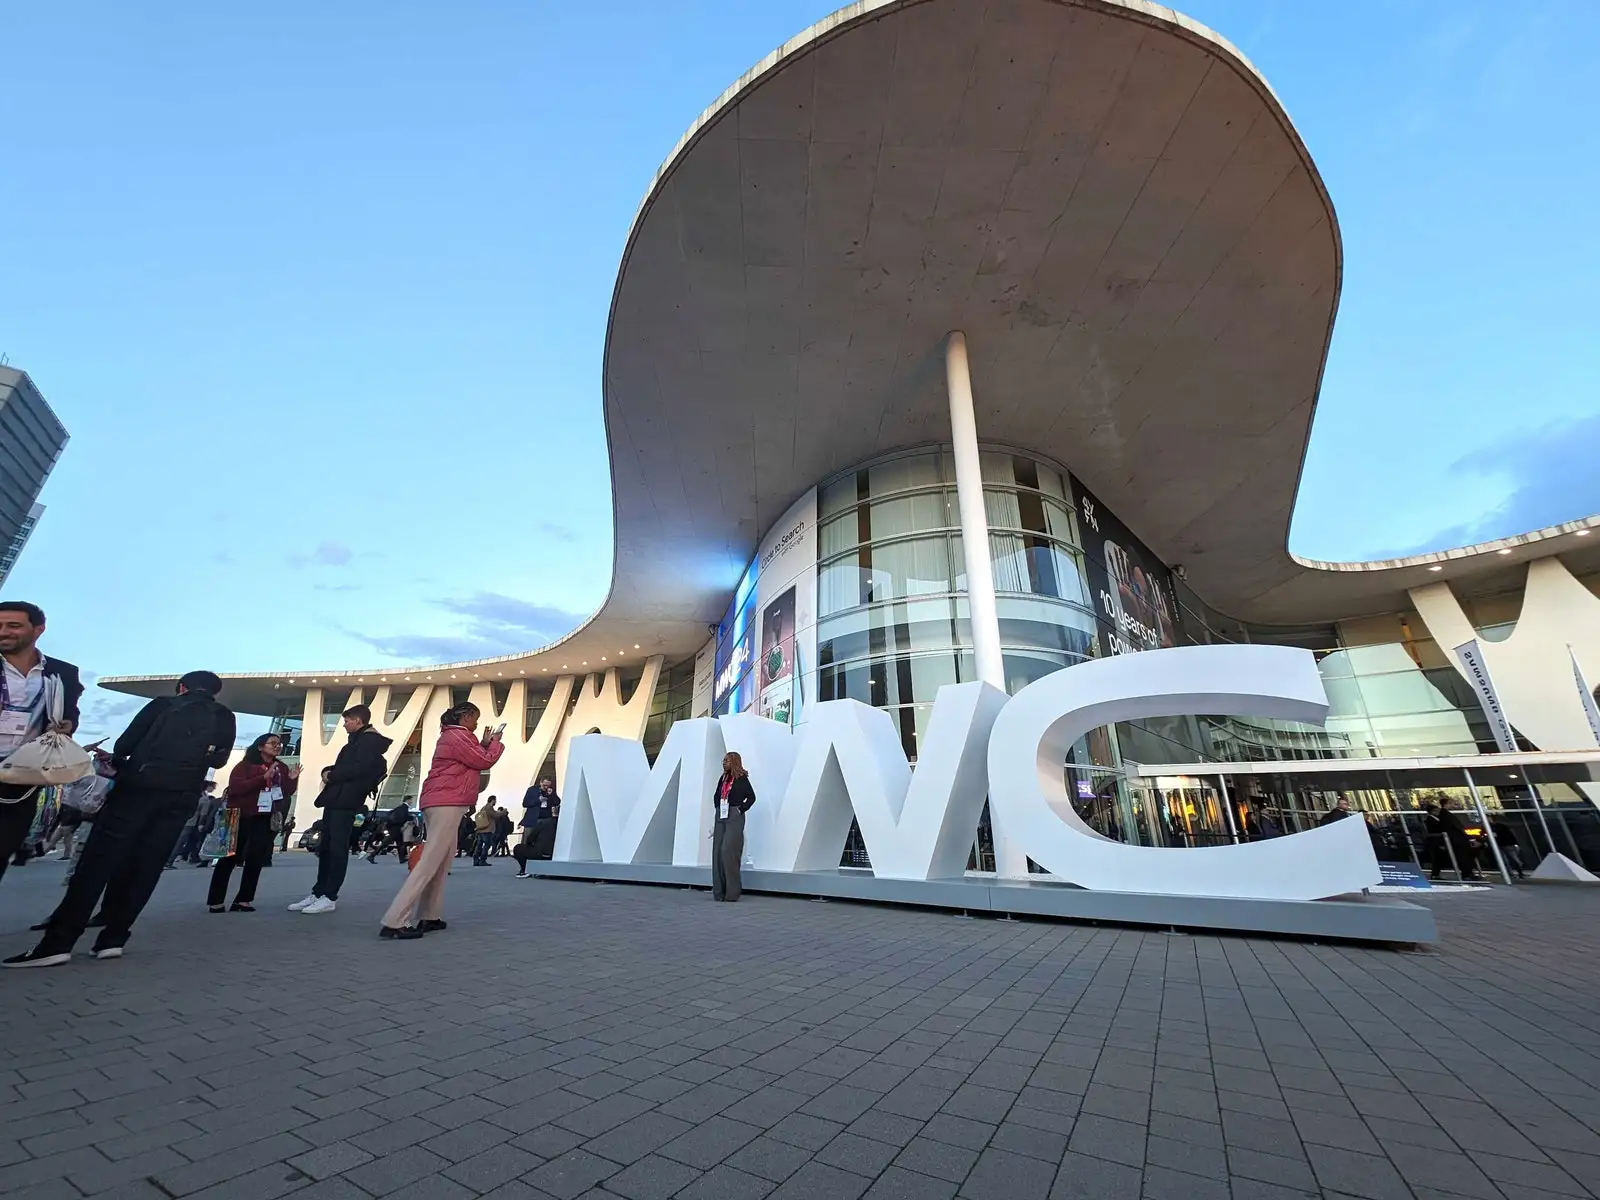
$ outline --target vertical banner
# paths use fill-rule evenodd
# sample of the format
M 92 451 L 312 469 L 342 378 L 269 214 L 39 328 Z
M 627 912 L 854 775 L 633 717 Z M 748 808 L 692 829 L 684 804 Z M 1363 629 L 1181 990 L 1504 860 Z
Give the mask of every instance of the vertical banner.
M 1087 579 L 1108 655 L 1175 646 L 1177 629 L 1175 592 L 1168 568 L 1114 516 L 1073 476 L 1071 482 L 1074 504 L 1077 509 Z
M 1600 745 L 1600 704 L 1597 704 L 1595 694 L 1585 678 L 1570 643 L 1568 648 L 1576 684 L 1579 690 L 1589 726 L 1597 744 Z
M 696 655 L 695 659 L 690 716 L 696 718 L 709 716 L 712 710 L 713 686 L 715 672 L 716 638 L 712 636 Z
M 757 553 L 757 600 L 758 628 L 755 659 L 757 713 L 793 727 L 801 721 L 806 702 L 816 694 L 815 632 L 817 539 L 816 531 L 817 499 L 815 488 L 801 496 L 767 534 Z
M 1514 733 L 1501 705 L 1479 645 L 1475 638 L 1453 648 L 1453 652 L 1463 667 L 1465 676 L 1476 692 L 1498 749 L 1501 753 L 1515 753 L 1517 749 Z

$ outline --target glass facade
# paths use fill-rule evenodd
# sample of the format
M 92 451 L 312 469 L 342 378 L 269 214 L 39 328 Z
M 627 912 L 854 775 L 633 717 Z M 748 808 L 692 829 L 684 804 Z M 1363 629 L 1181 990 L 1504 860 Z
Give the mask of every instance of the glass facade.
M 913 759 L 939 687 L 975 679 L 964 554 L 951 455 L 937 450 L 904 455 L 862 467 L 826 483 L 818 492 L 818 700 L 851 698 L 885 709 L 895 719 L 906 753 Z M 1009 691 L 1097 653 L 1097 636 L 1066 478 L 1059 469 L 1018 454 L 986 450 L 981 457 L 1006 683 Z

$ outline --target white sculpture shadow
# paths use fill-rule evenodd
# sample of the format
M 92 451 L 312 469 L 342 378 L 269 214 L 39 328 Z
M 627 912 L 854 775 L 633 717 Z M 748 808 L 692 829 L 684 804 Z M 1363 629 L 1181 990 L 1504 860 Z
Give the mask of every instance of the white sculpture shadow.
M 1256 716 L 1320 724 L 1327 713 L 1326 694 L 1311 652 L 1276 646 L 1222 645 L 1163 649 L 1090 661 L 1046 676 L 1011 697 L 994 724 L 987 753 L 990 799 L 1031 858 L 1054 874 L 1086 888 L 1122 892 L 1262 899 L 1313 900 L 1354 892 L 1378 884 L 1381 876 L 1363 819 L 1354 817 L 1298 834 L 1247 844 L 1177 850 L 1132 846 L 1100 836 L 1077 816 L 1067 792 L 1063 765 L 1072 746 L 1093 728 L 1140 718 L 1191 714 Z

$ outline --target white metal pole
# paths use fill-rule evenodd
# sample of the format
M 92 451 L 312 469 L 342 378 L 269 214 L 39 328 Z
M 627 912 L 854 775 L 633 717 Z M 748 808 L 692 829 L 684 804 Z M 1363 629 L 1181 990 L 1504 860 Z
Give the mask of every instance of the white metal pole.
M 1479 815 L 1485 838 L 1491 846 L 1494 858 L 1505 883 L 1511 885 L 1512 879 L 1489 821 L 1488 815 L 1475 782 L 1469 769 L 1463 768 L 1463 773 L 1474 805 Z
M 978 679 L 1006 690 L 992 571 L 986 505 L 984 497 L 965 335 L 957 330 L 948 335 L 946 351 L 947 380 L 958 504 L 967 579 L 967 591 Z
M 1230 798 L 1225 776 L 1219 774 L 1218 779 L 1222 806 L 1232 841 L 1236 844 L 1242 841 L 1237 825 L 1236 818 Z
M 947 389 L 950 409 L 952 446 L 967 585 L 967 595 L 977 678 L 1005 692 L 1006 686 L 993 579 L 986 505 L 983 490 L 973 399 L 965 337 L 961 331 L 951 331 L 946 342 Z M 990 814 L 997 875 L 1022 878 L 1027 876 L 1027 857 L 1007 836 L 991 804 Z

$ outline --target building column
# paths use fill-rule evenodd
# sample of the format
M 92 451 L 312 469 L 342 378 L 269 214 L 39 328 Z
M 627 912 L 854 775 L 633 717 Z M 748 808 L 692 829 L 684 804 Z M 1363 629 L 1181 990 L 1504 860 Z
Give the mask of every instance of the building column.
M 970 621 L 978 679 L 1006 692 L 993 577 L 986 506 L 983 490 L 971 383 L 964 333 L 952 330 L 946 342 L 947 385 L 959 515 L 962 532 Z M 992 804 L 990 814 L 998 875 L 1023 878 L 1028 874 L 1026 856 L 997 821 Z

